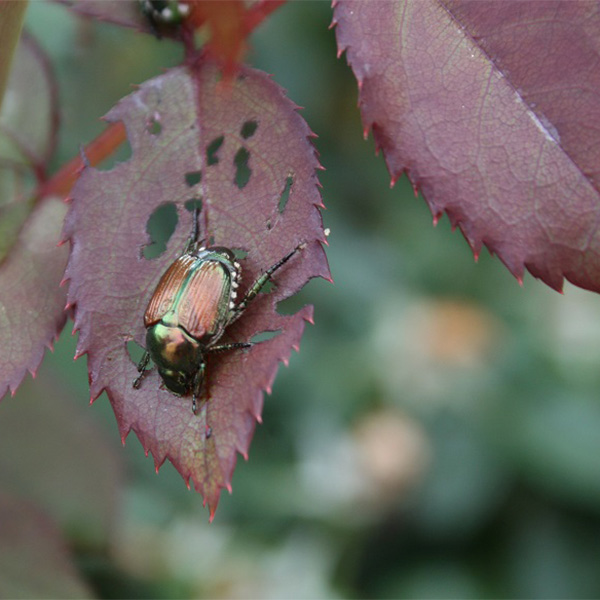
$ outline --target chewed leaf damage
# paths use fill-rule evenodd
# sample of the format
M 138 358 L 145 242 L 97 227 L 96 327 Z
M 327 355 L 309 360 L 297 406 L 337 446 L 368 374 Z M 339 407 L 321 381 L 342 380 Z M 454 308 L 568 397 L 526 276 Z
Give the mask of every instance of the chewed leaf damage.
M 79 333 L 78 353 L 87 352 L 92 398 L 97 398 L 105 389 L 113 406 L 123 439 L 133 430 L 159 467 L 167 458 L 204 498 L 213 516 L 223 487 L 229 488 L 237 454 L 247 455 L 256 420 L 260 418 L 264 391 L 271 388 L 280 361 L 288 361 L 292 348 L 298 348 L 305 321 L 312 321 L 312 307 L 306 306 L 294 315 L 278 315 L 277 302 L 297 292 L 311 277 L 331 278 L 322 245 L 324 238 L 319 207 L 322 206 L 315 172 L 319 165 L 309 139 L 310 131 L 282 90 L 264 74 L 245 68 L 242 76 L 225 93 L 218 84 L 218 70 L 205 60 L 192 68 L 177 68 L 141 85 L 137 91 L 120 101 L 106 118 L 124 122 L 133 152 L 130 160 L 107 172 L 86 168 L 75 188 L 64 232 L 73 245 L 66 276 L 70 279 L 69 302 L 76 306 L 75 326 Z M 293 248 L 302 244 L 302 250 L 290 266 L 278 272 L 271 294 L 259 294 L 243 315 L 228 328 L 222 342 L 247 342 L 263 331 L 281 332 L 245 351 L 211 356 L 207 364 L 211 397 L 194 416 L 188 399 L 169 393 L 154 370 L 147 375 L 140 390 L 131 388 L 137 373 L 132 344 L 145 348 L 144 311 L 161 275 L 182 251 L 191 230 L 195 206 L 201 207 L 199 236 L 208 244 L 233 248 L 241 265 L 240 296 L 258 276 Z M 162 253 L 150 260 L 139 253 L 149 243 L 147 225 L 158 206 L 173 205 L 178 222 Z M 241 188 L 236 180 L 235 155 L 245 147 L 250 158 L 250 173 Z M 294 193 L 281 214 L 277 206 L 289 172 L 294 172 Z M 160 112 L 160 144 L 146 125 Z M 258 135 L 264 127 L 270 136 Z M 259 115 L 255 106 L 265 107 Z

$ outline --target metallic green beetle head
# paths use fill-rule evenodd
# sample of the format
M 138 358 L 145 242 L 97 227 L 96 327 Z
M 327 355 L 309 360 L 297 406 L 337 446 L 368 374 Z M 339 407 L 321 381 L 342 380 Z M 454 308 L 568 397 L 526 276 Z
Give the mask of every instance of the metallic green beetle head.
M 203 356 L 203 349 L 199 342 L 190 336 L 181 328 L 177 326 L 173 327 L 160 322 L 147 330 L 146 339 L 147 348 L 155 363 L 166 388 L 176 395 L 186 395 L 194 385 L 199 368 L 204 363 Z

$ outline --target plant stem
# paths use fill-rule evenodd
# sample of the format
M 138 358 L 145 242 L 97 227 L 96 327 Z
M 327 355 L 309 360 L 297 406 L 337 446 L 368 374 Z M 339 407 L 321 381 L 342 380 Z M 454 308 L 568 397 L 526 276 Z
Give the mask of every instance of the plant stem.
M 109 125 L 96 139 L 86 146 L 83 153 L 90 166 L 96 165 L 113 154 L 126 139 L 126 131 L 122 122 L 116 122 Z M 37 195 L 41 198 L 52 195 L 66 197 L 83 169 L 86 165 L 83 156 L 77 156 L 67 163 L 41 187 Z

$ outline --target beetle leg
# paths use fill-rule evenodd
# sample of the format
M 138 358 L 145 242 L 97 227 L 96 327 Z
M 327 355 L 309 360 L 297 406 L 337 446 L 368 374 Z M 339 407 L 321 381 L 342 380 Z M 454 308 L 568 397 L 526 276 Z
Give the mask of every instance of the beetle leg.
M 302 243 L 286 255 L 257 278 L 244 297 L 237 305 L 232 308 L 230 316 L 228 320 L 227 325 L 238 319 L 251 301 L 255 298 L 263 287 L 271 278 L 273 274 L 296 254 L 300 250 L 304 248 L 306 244 Z
M 194 414 L 198 414 L 198 400 L 202 394 L 205 376 L 206 363 L 202 358 L 194 378 L 192 397 L 192 410 Z
M 144 353 L 140 361 L 137 366 L 137 370 L 141 373 L 141 372 L 145 371 L 150 359 L 150 356 L 148 352 L 144 350 Z
M 203 358 L 199 365 L 198 370 L 194 377 L 192 397 L 192 409 L 194 414 L 198 414 L 198 401 L 201 397 L 203 392 L 205 378 L 206 364 Z M 230 343 L 206 349 L 205 352 L 215 353 L 219 353 L 237 349 L 250 347 L 254 344 L 248 343 Z
M 195 207 L 193 214 L 193 227 L 192 232 L 184 250 L 184 254 L 190 253 L 196 248 L 198 244 L 199 232 L 199 219 L 200 211 L 198 207 Z
M 149 353 L 146 350 L 137 366 L 137 369 L 140 374 L 133 382 L 133 386 L 136 390 L 140 387 L 142 379 L 143 379 L 147 372 L 146 369 L 150 359 Z
M 243 343 L 230 343 L 212 347 L 206 350 L 206 352 L 215 353 L 220 353 L 236 349 L 247 348 L 251 347 L 254 344 L 250 343 Z

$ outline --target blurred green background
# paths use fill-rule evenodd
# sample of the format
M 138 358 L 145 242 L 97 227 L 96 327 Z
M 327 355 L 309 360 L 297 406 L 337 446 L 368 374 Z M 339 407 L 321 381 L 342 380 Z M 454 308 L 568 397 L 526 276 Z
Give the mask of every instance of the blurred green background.
M 355 81 L 343 58 L 338 61 L 329 3 L 304 1 L 285 4 L 252 36 L 249 63 L 268 72 L 286 89 L 315 133 L 321 159 L 325 225 L 331 228 L 328 255 L 335 285 L 315 280 L 280 309 L 290 311 L 308 302 L 315 305 L 315 326 L 306 330 L 300 350 L 280 372 L 251 446 L 249 462 L 239 461 L 233 480 L 234 495 L 224 494 L 211 526 L 200 496 L 190 492 L 169 464 L 158 475 L 133 434 L 123 448 L 106 395 L 89 408 L 85 358 L 73 363 L 75 344 L 70 322 L 52 354 L 47 355 L 35 382 L 28 378 L 14 398 L 5 397 L 0 404 L 0 490 L 31 504 L 62 532 L 76 568 L 72 575 L 91 596 L 106 598 L 483 598 L 600 598 L 600 304 L 596 296 L 567 285 L 561 296 L 527 275 L 521 288 L 499 261 L 484 251 L 477 264 L 462 236 L 443 219 L 434 230 L 429 210 L 403 177 L 392 191 L 382 157 L 375 157 L 372 139 L 363 142 Z M 114 26 L 74 19 L 63 6 L 31 2 L 25 23 L 51 57 L 58 78 L 62 121 L 57 167 L 104 128 L 98 118 L 132 87 L 182 60 L 178 46 Z

